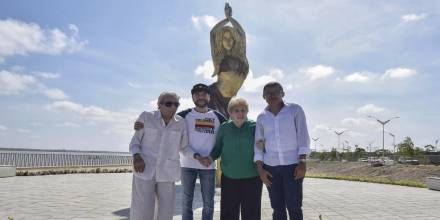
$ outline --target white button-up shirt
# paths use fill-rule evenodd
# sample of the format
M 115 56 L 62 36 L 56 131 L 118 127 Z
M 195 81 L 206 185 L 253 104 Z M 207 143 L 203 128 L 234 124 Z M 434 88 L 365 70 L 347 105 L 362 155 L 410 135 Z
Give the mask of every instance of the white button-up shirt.
M 129 147 L 130 153 L 134 154 L 139 153 L 145 162 L 145 168 L 143 173 L 134 172 L 135 177 L 147 180 L 154 180 L 158 182 L 172 182 L 180 180 L 181 171 L 179 151 L 184 155 L 191 156 L 195 153 L 188 147 L 188 138 L 185 120 L 181 117 L 177 115 L 173 116 L 167 126 L 161 116 L 160 110 L 149 112 L 143 112 L 136 121 L 144 123 L 144 128 L 135 132 Z
M 298 163 L 299 155 L 310 153 L 310 140 L 307 127 L 305 114 L 301 106 L 296 104 L 286 104 L 276 116 L 266 108 L 257 118 L 255 136 L 255 142 L 262 139 L 265 139 L 265 150 L 264 152 L 255 146 L 254 161 L 262 161 L 266 164 L 272 166 L 285 165 L 289 165 Z

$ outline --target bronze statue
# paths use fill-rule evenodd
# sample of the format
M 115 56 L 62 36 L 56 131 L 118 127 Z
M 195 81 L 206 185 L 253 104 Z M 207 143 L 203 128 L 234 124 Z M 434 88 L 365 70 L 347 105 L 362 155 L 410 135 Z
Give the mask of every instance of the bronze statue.
M 246 78 L 249 71 L 249 65 L 246 56 L 246 36 L 244 31 L 240 24 L 232 17 L 232 9 L 227 2 L 225 5 L 225 14 L 226 18 L 221 21 L 214 26 L 210 33 L 211 53 L 214 66 L 214 70 L 213 77 L 217 75 L 217 81 L 209 86 L 210 88 L 211 100 L 209 104 L 209 107 L 217 110 L 228 117 L 227 106 L 231 98 L 236 95 Z M 229 22 L 232 26 L 226 26 Z

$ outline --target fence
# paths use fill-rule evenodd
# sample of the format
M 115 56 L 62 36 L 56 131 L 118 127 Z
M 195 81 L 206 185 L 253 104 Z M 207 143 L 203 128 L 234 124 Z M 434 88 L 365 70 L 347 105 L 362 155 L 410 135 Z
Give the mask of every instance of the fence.
M 61 167 L 84 166 L 95 166 L 118 165 L 132 165 L 132 157 L 129 153 L 117 152 L 80 151 L 46 150 L 15 149 L 4 149 L 0 148 L 0 165 L 10 165 L 15 166 L 18 168 L 52 167 Z

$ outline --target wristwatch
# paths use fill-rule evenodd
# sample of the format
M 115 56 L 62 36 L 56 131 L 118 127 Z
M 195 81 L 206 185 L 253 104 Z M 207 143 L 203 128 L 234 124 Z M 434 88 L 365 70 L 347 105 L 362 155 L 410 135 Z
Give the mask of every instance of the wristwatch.
M 194 159 L 197 159 L 197 156 L 202 156 L 198 153 L 194 153 L 193 156 Z
M 299 162 L 302 163 L 306 163 L 306 159 L 299 159 Z

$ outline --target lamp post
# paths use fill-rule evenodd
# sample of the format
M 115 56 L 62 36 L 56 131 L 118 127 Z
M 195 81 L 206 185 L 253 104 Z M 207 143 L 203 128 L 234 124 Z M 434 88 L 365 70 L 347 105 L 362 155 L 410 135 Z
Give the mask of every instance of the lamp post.
M 382 124 L 383 141 L 382 139 L 383 148 L 382 157 L 385 157 L 384 144 L 384 138 L 385 128 L 384 130 L 385 125 L 391 121 L 392 119 L 401 118 L 398 116 L 396 116 L 384 121 L 381 120 L 373 116 L 369 115 L 367 116 L 370 118 L 371 118 L 375 119 L 378 123 Z
M 371 149 L 372 147 L 371 146 L 374 142 L 375 141 L 372 141 L 368 142 L 368 144 L 369 148 L 368 146 L 369 150 L 368 156 L 369 154 L 368 159 L 369 163 L 370 162 L 371 154 Z
M 312 139 L 315 143 L 315 152 L 317 152 L 317 140 L 318 142 L 319 138 L 313 138 L 312 136 Z
M 392 133 L 390 132 L 386 132 L 391 136 L 392 136 L 393 140 L 393 149 L 394 153 L 393 151 L 394 155 L 396 152 L 395 137 L 396 136 Z
M 351 148 L 350 143 L 348 140 L 343 141 L 346 143 L 346 148 L 344 149 L 348 152 L 351 152 Z
M 338 149 L 340 149 L 340 136 L 348 130 L 340 131 L 333 130 L 334 132 L 338 137 L 338 146 L 336 150 L 336 154 L 339 160 L 341 159 L 338 153 Z
M 334 131 L 334 132 L 338 137 L 338 149 L 340 149 L 340 136 L 348 130 L 343 130 L 345 131 Z
M 435 150 L 437 153 L 438 149 L 438 144 L 439 140 L 438 138 L 435 142 L 435 148 L 436 148 Z

